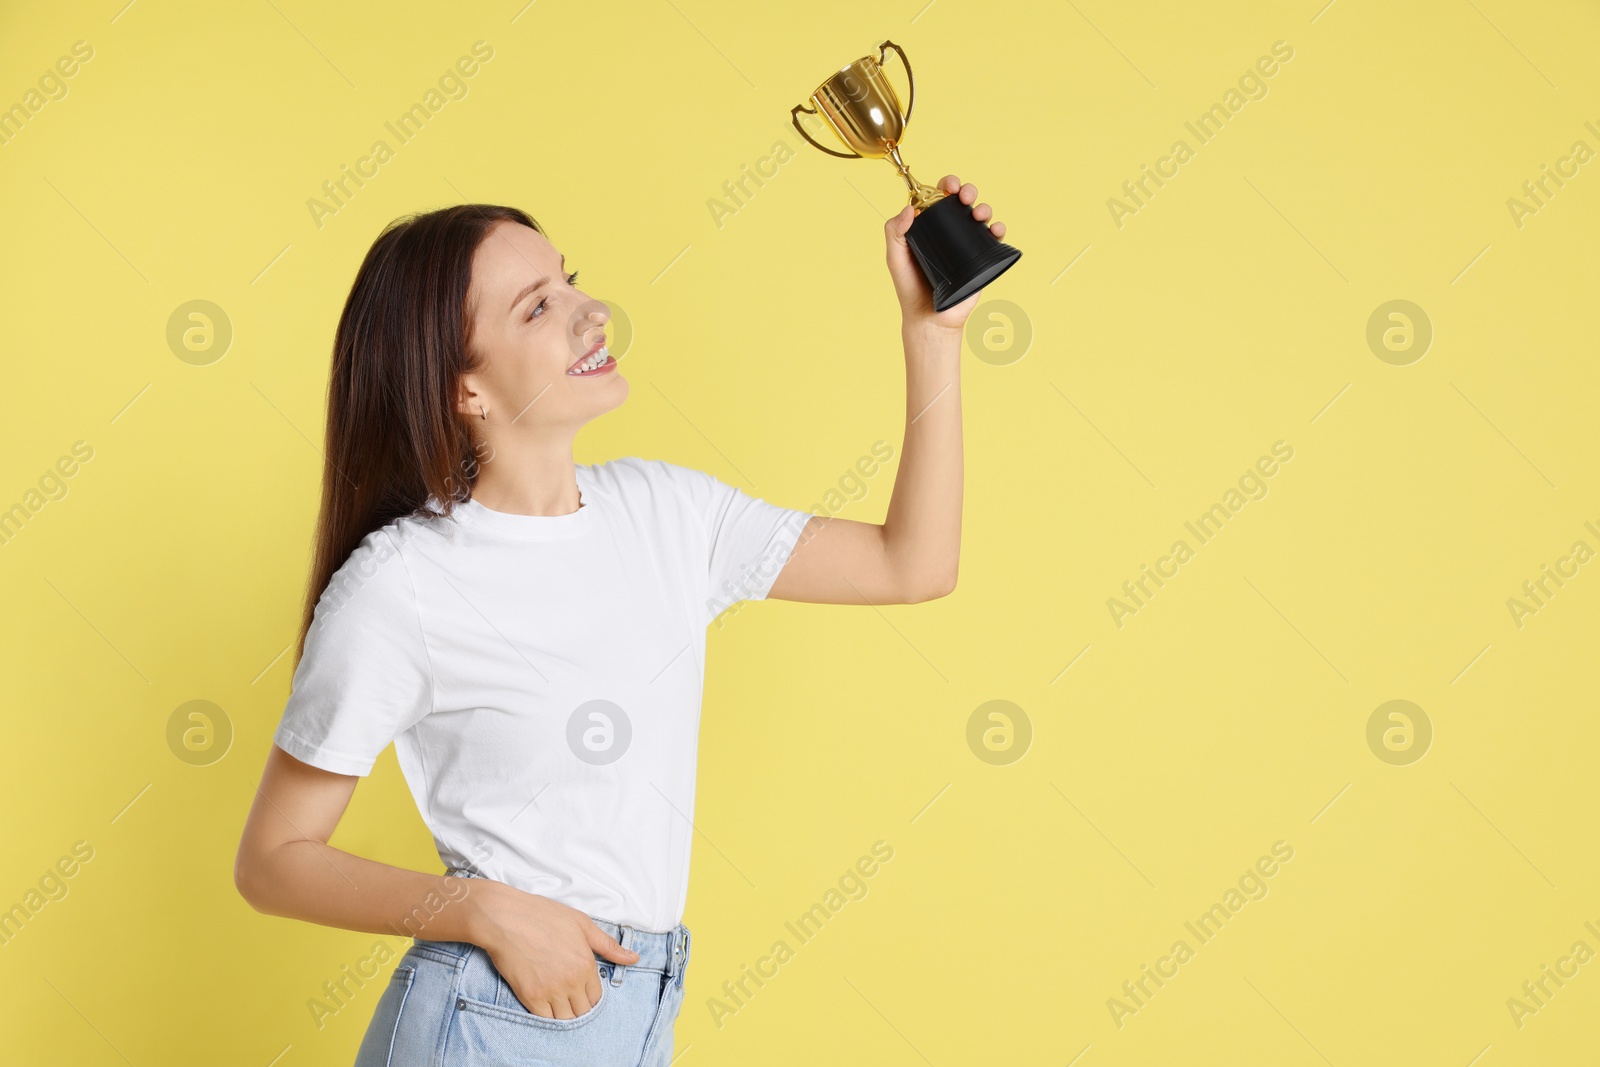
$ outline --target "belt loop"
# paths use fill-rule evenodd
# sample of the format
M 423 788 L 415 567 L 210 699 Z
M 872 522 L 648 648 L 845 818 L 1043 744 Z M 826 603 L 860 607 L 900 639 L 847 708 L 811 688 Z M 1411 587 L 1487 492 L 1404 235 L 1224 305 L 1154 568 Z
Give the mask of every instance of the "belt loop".
M 683 932 L 681 928 L 673 930 L 671 941 L 670 958 L 668 966 L 669 977 L 675 978 L 682 974 L 684 967 L 684 941 Z
M 621 963 L 613 963 L 613 971 L 611 976 L 610 983 L 613 987 L 620 987 L 624 980 L 626 965 Z M 620 925 L 617 939 L 623 949 L 629 949 L 629 944 L 631 928 L 625 925 Z

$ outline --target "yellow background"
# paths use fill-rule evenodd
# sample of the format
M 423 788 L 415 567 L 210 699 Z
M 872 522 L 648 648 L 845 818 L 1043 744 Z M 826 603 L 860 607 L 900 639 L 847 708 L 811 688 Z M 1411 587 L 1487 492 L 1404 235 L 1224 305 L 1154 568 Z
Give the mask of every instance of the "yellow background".
M 95 54 L 0 152 L 6 359 L 0 506 L 11 507 L 80 439 L 95 454 L 0 552 L 6 702 L 0 907 L 17 903 L 78 840 L 95 854 L 0 952 L 7 1063 L 347 1064 L 383 987 L 380 975 L 319 1030 L 306 1004 L 376 939 L 255 914 L 233 890 L 233 850 L 286 695 L 315 510 L 332 328 L 361 255 L 391 217 L 464 200 L 521 205 L 634 327 L 628 404 L 580 436 L 580 462 L 636 453 L 699 466 L 772 501 L 809 509 L 881 438 L 900 448 L 903 369 L 881 225 L 905 200 L 888 165 L 838 161 L 799 143 L 787 114 L 831 69 L 891 38 L 906 47 L 920 83 L 905 155 L 922 181 L 953 171 L 978 184 L 1025 258 L 987 292 L 1032 326 L 1028 351 L 964 356 L 967 493 L 960 588 L 934 603 L 881 609 L 747 604 L 712 632 L 689 922 L 696 940 L 677 1039 L 681 1064 L 1578 1064 L 1600 1057 L 1600 963 L 1590 962 L 1519 1029 L 1505 1002 L 1600 924 L 1593 647 L 1600 618 L 1600 564 L 1590 563 L 1518 629 L 1505 602 L 1599 524 L 1594 313 L 1600 163 L 1591 162 L 1519 228 L 1505 202 L 1600 124 L 1595 5 L 1470 0 L 1038 5 L 657 2 L 369 6 L 110 2 L 7 8 L 0 37 L 0 103 L 16 101 L 79 39 Z M 1295 458 L 1123 628 L 1105 605 L 1279 439 Z M 316 227 L 305 204 L 480 39 L 495 56 L 338 214 Z M 720 1029 L 706 1005 L 880 839 L 895 858 Z M 334 844 L 393 864 L 438 869 L 390 751 L 360 789 Z M 164 337 L 174 308 L 199 298 L 223 307 L 235 334 L 225 357 L 202 367 L 178 360 Z M 1424 708 L 1435 736 L 1421 761 L 1390 766 L 1367 747 L 1368 717 L 1393 698 Z M 1435 336 L 1423 359 L 1396 367 L 1367 348 L 1368 316 L 1395 298 L 1424 308 Z M 1033 727 L 1024 758 L 997 767 L 968 749 L 967 719 L 987 700 L 1014 701 Z M 168 718 L 194 698 L 222 707 L 234 734 L 223 757 L 195 767 L 168 748 Z M 1281 39 L 1295 53 L 1209 145 L 1183 130 Z M 1208 945 L 1184 930 L 1281 839 L 1295 854 Z M 1182 136 L 1196 156 L 1119 229 L 1105 203 Z M 1120 1028 L 1106 1002 L 1183 937 L 1196 955 Z M 782 142 L 795 154 L 720 227 L 707 203 Z M 893 479 L 886 469 L 840 515 L 881 520 Z

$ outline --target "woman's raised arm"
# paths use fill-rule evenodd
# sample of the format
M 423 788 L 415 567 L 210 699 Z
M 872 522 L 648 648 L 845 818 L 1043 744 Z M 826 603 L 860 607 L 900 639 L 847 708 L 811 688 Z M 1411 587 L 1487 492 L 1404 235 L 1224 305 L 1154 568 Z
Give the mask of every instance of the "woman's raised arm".
M 963 485 L 963 444 L 959 369 L 963 327 L 981 292 L 942 312 L 933 311 L 931 291 L 914 260 L 904 236 L 915 216 L 909 205 L 885 224 L 887 262 L 901 308 L 907 379 L 906 425 L 898 470 L 885 520 L 882 524 L 813 515 L 768 593 L 768 598 L 817 603 L 852 604 L 914 603 L 941 597 L 955 589 L 958 571 Z M 976 200 L 977 189 L 948 174 L 938 185 L 971 206 Z M 979 202 L 972 213 L 980 223 L 991 218 L 990 206 Z M 989 227 L 996 237 L 1004 236 L 1004 224 L 996 222 Z

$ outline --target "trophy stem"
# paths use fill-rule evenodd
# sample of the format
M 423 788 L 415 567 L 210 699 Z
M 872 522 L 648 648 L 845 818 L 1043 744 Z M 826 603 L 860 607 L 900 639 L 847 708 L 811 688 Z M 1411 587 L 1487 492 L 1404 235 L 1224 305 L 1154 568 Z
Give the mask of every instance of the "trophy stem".
M 886 159 L 894 165 L 909 187 L 911 205 L 919 212 L 925 210 L 944 198 L 945 194 L 936 188 L 925 185 L 912 177 L 908 166 L 901 157 L 898 144 L 889 147 Z

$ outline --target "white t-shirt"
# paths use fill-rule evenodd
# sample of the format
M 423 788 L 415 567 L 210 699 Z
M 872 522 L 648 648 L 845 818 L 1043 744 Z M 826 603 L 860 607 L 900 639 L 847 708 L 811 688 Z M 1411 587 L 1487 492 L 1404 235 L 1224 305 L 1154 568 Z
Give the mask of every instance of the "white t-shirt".
M 687 890 L 707 625 L 735 601 L 764 599 L 811 515 L 755 498 L 707 473 L 656 460 L 626 458 L 575 468 L 582 506 L 566 516 L 526 516 L 490 510 L 473 499 L 458 505 L 452 519 L 408 516 L 370 533 L 337 571 L 318 603 L 274 743 L 299 760 L 339 774 L 366 775 L 389 742 L 443 860 L 594 915 L 649 931 L 668 931 L 682 919 Z

